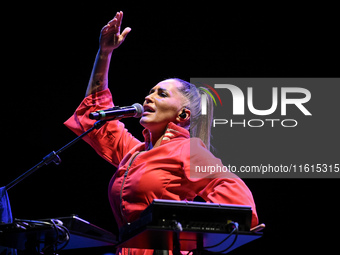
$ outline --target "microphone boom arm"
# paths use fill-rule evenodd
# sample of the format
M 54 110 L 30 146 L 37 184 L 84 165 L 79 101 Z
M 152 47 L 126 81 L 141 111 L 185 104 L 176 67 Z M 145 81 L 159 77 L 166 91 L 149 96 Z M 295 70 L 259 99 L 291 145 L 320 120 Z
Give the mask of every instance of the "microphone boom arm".
M 89 133 L 93 131 L 95 129 L 99 129 L 109 120 L 100 120 L 96 122 L 95 122 L 93 126 L 88 130 L 83 133 L 57 151 L 53 151 L 44 157 L 43 160 L 33 167 L 8 184 L 5 187 L 6 190 L 8 190 L 17 184 L 36 171 L 45 165 L 47 165 L 52 162 L 54 162 L 58 166 L 61 162 L 61 158 L 60 160 L 59 154 L 77 142 Z M 112 118 L 111 120 L 115 119 L 116 118 Z

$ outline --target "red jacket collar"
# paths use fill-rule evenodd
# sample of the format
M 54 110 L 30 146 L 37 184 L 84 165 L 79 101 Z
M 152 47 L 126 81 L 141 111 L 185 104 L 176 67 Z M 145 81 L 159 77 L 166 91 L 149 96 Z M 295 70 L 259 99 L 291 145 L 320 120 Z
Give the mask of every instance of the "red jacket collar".
M 162 145 L 176 138 L 190 138 L 190 134 L 188 130 L 177 125 L 172 122 L 170 122 L 167 127 L 164 135 L 162 139 L 161 144 Z M 144 128 L 143 133 L 144 138 L 145 142 L 145 150 L 147 150 L 152 149 L 151 136 L 151 134 L 149 130 Z

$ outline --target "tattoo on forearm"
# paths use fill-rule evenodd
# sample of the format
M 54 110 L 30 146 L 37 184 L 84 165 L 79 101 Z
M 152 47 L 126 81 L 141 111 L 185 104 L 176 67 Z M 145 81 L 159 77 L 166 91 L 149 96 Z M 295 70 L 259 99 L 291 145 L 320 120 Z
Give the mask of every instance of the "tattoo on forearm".
M 107 83 L 107 78 L 106 80 L 103 76 L 103 74 L 97 74 L 96 73 L 95 78 L 92 83 L 93 92 L 94 91 L 98 91 L 103 90 Z

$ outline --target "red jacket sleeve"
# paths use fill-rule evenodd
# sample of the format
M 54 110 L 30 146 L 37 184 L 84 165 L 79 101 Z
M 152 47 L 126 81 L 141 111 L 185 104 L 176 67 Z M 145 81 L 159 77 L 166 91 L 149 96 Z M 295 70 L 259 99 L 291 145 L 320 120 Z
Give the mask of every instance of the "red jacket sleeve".
M 209 173 L 201 173 L 199 174 L 195 173 L 195 166 L 217 166 L 215 165 L 223 166 L 221 160 L 217 158 L 208 150 L 200 139 L 194 138 L 190 138 L 190 152 L 189 159 L 186 159 L 186 162 L 191 162 L 185 168 L 185 172 L 187 176 L 192 182 L 192 186 L 195 190 L 196 194 L 204 199 L 205 201 L 215 203 L 234 204 L 252 206 L 252 220 L 251 227 L 258 225 L 258 218 L 255 203 L 251 192 L 244 182 L 237 176 L 231 173 L 221 173 L 213 175 Z
M 83 139 L 94 148 L 99 155 L 112 164 L 117 167 L 125 154 L 129 152 L 132 148 L 141 143 L 141 142 L 131 135 L 125 128 L 123 123 L 117 120 L 107 122 L 98 130 L 94 130 L 87 135 Z M 70 129 L 78 135 L 79 135 L 91 128 L 96 121 L 89 119 L 89 113 L 99 110 L 101 110 L 113 107 L 112 96 L 109 89 L 104 90 L 90 95 L 85 98 L 78 107 L 75 112 L 64 124 Z

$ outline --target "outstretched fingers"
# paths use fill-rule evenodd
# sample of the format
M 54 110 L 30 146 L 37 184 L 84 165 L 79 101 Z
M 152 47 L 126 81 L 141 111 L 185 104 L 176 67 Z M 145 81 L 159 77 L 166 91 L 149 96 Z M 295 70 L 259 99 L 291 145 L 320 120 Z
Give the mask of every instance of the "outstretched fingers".
M 101 32 L 105 34 L 109 32 L 114 32 L 115 34 L 120 33 L 120 28 L 122 20 L 122 12 L 117 12 L 114 18 L 111 20 L 103 27 Z
M 115 17 L 111 20 L 103 27 L 101 31 L 100 42 L 100 46 L 101 50 L 106 51 L 108 52 L 113 50 L 120 46 L 120 45 L 125 39 L 127 35 L 131 30 L 132 29 L 128 27 L 124 29 L 122 33 L 120 33 L 123 15 L 122 11 L 116 13 Z

